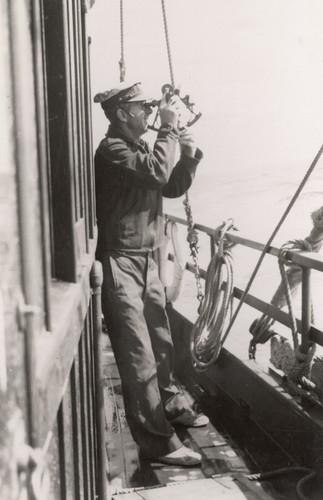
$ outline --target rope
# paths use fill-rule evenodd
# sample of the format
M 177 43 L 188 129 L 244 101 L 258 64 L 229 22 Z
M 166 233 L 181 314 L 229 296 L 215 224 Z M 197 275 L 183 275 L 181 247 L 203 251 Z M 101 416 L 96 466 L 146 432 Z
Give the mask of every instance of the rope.
M 291 271 L 289 279 L 285 269 L 285 265 L 290 265 L 290 263 L 286 258 L 286 253 L 289 251 L 312 251 L 311 245 L 305 240 L 293 240 L 289 241 L 282 246 L 279 252 L 278 259 L 278 263 L 281 276 L 290 318 L 290 325 L 292 333 L 294 348 L 295 351 L 299 346 L 298 342 L 297 327 L 295 315 L 293 310 L 291 285 L 295 280 L 297 285 L 298 284 L 293 275 Z M 292 271 L 300 272 L 299 266 L 293 265 Z M 272 303 L 274 304 L 277 300 L 276 293 L 273 298 Z M 311 310 L 312 318 L 312 323 L 314 320 L 313 307 Z
M 281 282 L 276 291 L 270 303 L 279 309 L 287 305 L 290 319 L 290 323 L 295 351 L 298 346 L 297 325 L 295 316 L 293 311 L 292 300 L 292 294 L 295 294 L 300 282 L 300 266 L 292 265 L 286 274 L 285 266 L 291 264 L 286 258 L 287 251 L 311 251 L 313 247 L 305 240 L 294 240 L 286 242 L 281 248 L 278 257 L 278 263 L 281 276 Z M 257 343 L 264 344 L 277 333 L 272 329 L 275 320 L 265 313 L 258 319 L 256 319 L 252 324 L 249 330 L 253 337 L 249 346 L 249 359 L 255 359 Z
M 309 235 L 303 240 L 292 240 L 287 242 L 281 247 L 278 260 L 281 277 L 281 281 L 271 301 L 271 305 L 280 309 L 287 305 L 291 320 L 291 327 L 293 331 L 294 349 L 298 347 L 297 327 L 292 308 L 292 298 L 301 282 L 301 267 L 292 263 L 286 259 L 286 255 L 287 251 L 298 251 L 319 252 L 322 246 L 323 240 L 323 206 L 311 213 L 311 217 L 313 225 Z M 256 347 L 258 343 L 263 344 L 276 334 L 272 327 L 276 321 L 264 313 L 260 319 L 255 319 L 249 330 L 253 337 L 249 346 L 249 355 L 250 359 L 255 359 Z M 311 318 L 313 324 L 314 322 L 313 305 L 311 302 Z M 285 272 L 284 264 L 290 268 Z M 276 353 L 272 360 L 276 359 Z
M 218 250 L 214 255 L 211 260 L 208 267 L 205 285 L 205 293 L 203 301 L 201 304 L 199 316 L 191 332 L 191 354 L 194 366 L 197 371 L 202 371 L 216 361 L 221 349 L 221 337 L 225 324 L 228 313 L 232 316 L 233 289 L 233 257 L 231 251 L 232 243 L 224 239 L 227 231 L 233 227 L 232 221 L 223 224 L 219 237 Z M 226 279 L 224 279 L 224 273 L 226 273 Z
M 258 343 L 264 343 L 271 338 L 271 356 L 270 361 L 277 369 L 282 370 L 287 377 L 287 383 L 292 392 L 300 396 L 308 398 L 320 404 L 315 384 L 310 380 L 311 366 L 317 345 L 313 344 L 307 353 L 302 352 L 298 340 L 298 334 L 296 318 L 293 309 L 292 297 L 296 292 L 301 280 L 301 268 L 286 259 L 287 252 L 291 251 L 295 252 L 300 251 L 313 251 L 311 244 L 307 239 L 304 240 L 295 240 L 289 241 L 282 246 L 279 252 L 278 261 L 281 277 L 281 283 L 277 289 L 271 301 L 272 305 L 282 309 L 286 304 L 288 308 L 294 348 L 292 348 L 289 342 L 284 337 L 278 336 L 272 327 L 275 321 L 264 313 L 259 320 L 255 320 L 251 326 L 250 331 L 253 336 L 249 346 L 249 359 L 255 359 L 256 347 Z M 314 322 L 313 306 L 311 303 L 311 322 Z M 285 268 L 285 265 L 290 266 L 287 272 Z
M 171 82 L 171 83 L 174 89 L 175 87 L 175 83 L 173 67 L 172 61 L 172 57 L 170 47 L 170 42 L 168 28 L 167 18 L 166 11 L 165 0 L 161 0 L 161 2 L 163 17 L 164 28 L 167 51 L 169 67 Z
M 290 283 L 288 279 L 284 264 L 291 265 L 286 259 L 286 253 L 291 250 L 296 251 L 311 251 L 312 248 L 309 242 L 305 240 L 295 240 L 286 243 L 281 249 L 279 255 L 279 266 L 282 278 L 282 282 L 284 287 L 289 314 L 291 322 L 291 326 L 294 348 L 294 361 L 286 373 L 288 386 L 295 393 L 300 396 L 305 397 L 319 403 L 317 394 L 315 393 L 316 385 L 310 380 L 311 366 L 316 350 L 316 346 L 314 343 L 306 353 L 302 352 L 298 342 L 297 326 L 292 304 L 292 296 Z M 311 304 L 311 322 L 314 323 L 314 317 L 313 304 Z
M 305 473 L 305 476 L 298 481 L 296 485 L 296 491 L 297 495 L 300 500 L 309 500 L 307 496 L 303 492 L 303 488 L 305 484 L 311 479 L 312 479 L 316 476 L 316 472 L 312 469 L 305 467 L 293 466 L 295 467 L 288 467 L 282 468 L 277 470 L 264 473 L 255 474 L 247 475 L 247 478 L 252 481 L 262 481 L 266 480 L 285 475 L 286 473 L 301 472 Z
M 237 307 L 232 317 L 225 333 L 222 340 L 222 345 L 223 345 L 233 325 L 244 302 L 260 267 L 265 256 L 272 242 L 286 218 L 297 199 L 302 190 L 317 164 L 323 152 L 323 145 L 322 145 L 301 182 L 295 193 L 282 216 L 274 230 L 272 234 L 265 245 L 257 263 L 244 291 Z
M 119 61 L 120 77 L 120 82 L 123 82 L 125 79 L 126 70 L 124 54 L 124 25 L 123 4 L 123 0 L 120 0 L 120 38 L 121 52 L 121 56 Z

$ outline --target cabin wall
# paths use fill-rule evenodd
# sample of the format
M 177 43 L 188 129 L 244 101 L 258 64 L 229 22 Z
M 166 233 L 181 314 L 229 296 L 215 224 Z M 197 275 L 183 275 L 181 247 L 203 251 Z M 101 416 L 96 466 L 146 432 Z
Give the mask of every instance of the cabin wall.
M 32 459 L 35 449 L 43 455 L 48 484 L 42 483 L 42 497 L 49 500 L 106 498 L 106 475 L 103 448 L 99 366 L 100 306 L 100 277 L 95 259 L 96 237 L 91 114 L 86 13 L 94 1 L 8 0 L 0 3 L 1 29 L 0 134 L 2 159 L 0 163 L 0 378 L 0 500 L 32 499 L 32 482 L 36 469 Z
M 6 6 L 2 2 L 0 20 L 0 62 L 2 74 L 0 80 L 0 149 L 1 153 L 0 170 L 0 409 L 0 451 L 0 464 L 1 476 L 10 477 L 10 469 L 11 451 L 14 446 L 14 437 L 10 429 L 16 427 L 18 422 L 23 422 L 22 414 L 25 413 L 26 404 L 25 398 L 24 355 L 24 341 L 16 326 L 17 302 L 17 295 L 21 287 L 21 272 L 19 238 L 17 187 L 16 176 L 13 104 L 10 99 L 11 89 L 10 69 L 11 65 L 10 42 L 10 34 L 7 23 L 8 13 Z M 17 476 L 9 483 L 0 481 L 0 498 L 8 498 L 12 490 L 17 492 L 19 485 Z

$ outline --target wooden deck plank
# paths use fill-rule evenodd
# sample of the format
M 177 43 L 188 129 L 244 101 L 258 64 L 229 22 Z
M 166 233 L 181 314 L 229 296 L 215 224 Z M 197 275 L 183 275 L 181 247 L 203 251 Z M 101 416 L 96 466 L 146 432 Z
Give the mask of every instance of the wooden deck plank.
M 183 467 L 169 466 L 139 458 L 137 445 L 133 440 L 125 416 L 119 374 L 109 345 L 104 352 L 104 383 L 106 424 L 106 438 L 109 467 L 108 477 L 113 499 L 142 500 L 179 500 L 185 497 L 185 500 L 197 499 L 206 500 L 218 498 L 257 500 L 281 498 L 271 484 L 250 482 L 245 476 L 249 473 L 264 470 L 253 462 L 253 453 L 261 441 L 256 435 L 249 439 L 249 425 L 242 426 L 241 416 L 222 403 L 206 400 L 213 406 L 210 414 L 201 397 L 195 387 L 190 387 L 195 399 L 199 399 L 201 405 L 212 419 L 206 427 L 186 429 L 177 425 L 176 431 L 183 443 L 202 454 L 202 465 L 193 467 Z M 288 490 L 285 500 L 294 500 L 296 482 L 294 481 L 282 489 Z M 239 427 L 239 440 L 232 432 L 232 427 Z M 276 466 L 282 466 L 281 457 L 277 456 Z M 201 489 L 203 485 L 207 486 L 206 491 Z M 228 489 L 228 481 L 232 487 Z M 220 483 L 214 486 L 214 482 Z
M 176 430 L 180 438 L 185 445 L 200 452 L 203 458 L 201 466 L 188 467 L 182 468 L 174 466 L 168 466 L 157 462 L 139 459 L 137 446 L 133 440 L 126 421 L 121 391 L 121 386 L 118 371 L 109 345 L 106 345 L 104 352 L 104 384 L 107 452 L 109 465 L 109 480 L 112 487 L 112 491 L 119 492 L 126 488 L 134 488 L 144 486 L 150 487 L 178 483 L 178 481 L 192 481 L 203 480 L 219 474 L 226 474 L 233 471 L 238 472 L 247 472 L 248 468 L 228 442 L 210 422 L 206 427 L 185 429 L 179 426 Z M 187 399 L 191 398 L 190 394 L 185 392 Z
M 243 405 L 237 405 L 229 398 L 216 389 L 213 380 L 209 381 L 212 390 L 204 389 L 197 382 L 196 378 L 186 377 L 185 382 L 203 410 L 210 416 L 210 423 L 207 427 L 185 429 L 177 426 L 176 431 L 184 444 L 202 453 L 202 466 L 187 468 L 168 466 L 155 462 L 139 459 L 136 445 L 132 439 L 125 417 L 119 376 L 110 347 L 106 347 L 104 353 L 105 404 L 107 425 L 107 452 L 109 459 L 109 480 L 113 499 L 142 500 L 180 500 L 185 497 L 185 500 L 207 500 L 217 498 L 257 500 L 274 499 L 294 500 L 296 496 L 296 485 L 303 475 L 297 474 L 286 474 L 280 478 L 274 478 L 269 482 L 256 483 L 249 480 L 246 474 L 291 467 L 295 464 L 287 454 L 259 427 L 254 425 Z M 209 481 L 216 481 L 227 490 L 212 491 L 216 487 Z M 234 490 L 228 489 L 227 481 L 233 482 Z M 201 485 L 208 485 L 207 491 L 202 493 Z M 228 491 L 225 497 L 220 491 Z M 198 493 L 193 493 L 196 484 Z M 315 500 L 322 498 L 314 496 Z M 309 489 L 314 485 L 310 484 Z
M 127 492 L 120 495 L 112 496 L 113 500 L 176 500 L 184 498 L 187 500 L 212 500 L 216 499 L 239 500 L 272 500 L 272 497 L 268 496 L 258 485 L 246 485 L 242 480 L 240 483 L 239 478 L 224 476 L 219 478 L 192 480 L 193 481 L 179 483 L 164 487 Z

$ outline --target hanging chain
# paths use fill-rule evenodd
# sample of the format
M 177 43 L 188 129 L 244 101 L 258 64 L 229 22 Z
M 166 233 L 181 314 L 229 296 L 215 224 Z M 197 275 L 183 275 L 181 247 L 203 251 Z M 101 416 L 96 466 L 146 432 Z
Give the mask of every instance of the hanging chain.
M 199 301 L 201 307 L 204 296 L 202 289 L 200 270 L 198 259 L 198 234 L 195 228 L 192 213 L 191 207 L 187 191 L 185 194 L 185 198 L 183 202 L 187 219 L 188 226 L 187 235 L 187 240 L 189 244 L 190 249 L 193 262 L 194 270 L 194 274 L 196 281 L 197 293 L 197 297 Z
M 194 273 L 196 281 L 197 293 L 197 297 L 199 301 L 201 306 L 204 296 L 202 289 L 200 270 L 198 262 L 198 234 L 195 228 L 192 213 L 188 192 L 185 193 L 185 198 L 183 202 L 187 219 L 188 226 L 187 237 L 193 262 L 194 268 Z M 170 47 L 169 33 L 168 29 L 166 11 L 165 0 L 161 0 L 162 9 L 165 35 L 167 50 L 169 67 L 171 82 L 172 85 L 175 89 L 175 83 L 171 52 Z
M 120 75 L 120 82 L 123 82 L 125 79 L 126 70 L 124 54 L 124 26 L 123 5 L 123 0 L 120 0 L 120 38 L 121 52 L 121 56 L 119 61 Z

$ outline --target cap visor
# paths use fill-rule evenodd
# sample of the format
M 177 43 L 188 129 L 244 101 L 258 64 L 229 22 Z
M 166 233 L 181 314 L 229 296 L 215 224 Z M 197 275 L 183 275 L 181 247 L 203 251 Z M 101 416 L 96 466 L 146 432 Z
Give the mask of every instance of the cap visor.
M 143 92 L 139 94 L 138 95 L 133 97 L 129 99 L 124 101 L 124 102 L 128 102 L 153 101 L 157 99 L 146 93 Z

